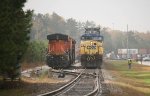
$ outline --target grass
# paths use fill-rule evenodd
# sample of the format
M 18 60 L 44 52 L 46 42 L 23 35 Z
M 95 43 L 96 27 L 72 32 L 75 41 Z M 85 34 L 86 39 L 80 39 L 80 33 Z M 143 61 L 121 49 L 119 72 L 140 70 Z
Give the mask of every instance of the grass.
M 112 61 L 112 63 L 116 70 L 117 68 L 118 72 L 119 70 L 121 74 L 129 78 L 137 79 L 143 83 L 147 85 L 147 84 L 150 85 L 150 68 L 149 66 L 146 67 L 149 68 L 149 69 L 145 70 L 144 65 L 140 65 L 135 62 L 133 62 L 132 67 L 131 69 L 128 69 L 127 61 Z
M 132 67 L 131 69 L 128 69 L 128 66 L 127 61 L 123 60 L 125 61 L 111 61 L 107 62 L 105 66 L 107 70 L 109 70 L 115 78 L 115 80 L 111 82 L 115 85 L 119 87 L 124 91 L 122 92 L 126 92 L 121 96 L 150 96 L 150 66 L 146 66 L 138 64 L 135 62 L 133 62 Z M 111 96 L 115 96 L 117 95 L 113 95 Z

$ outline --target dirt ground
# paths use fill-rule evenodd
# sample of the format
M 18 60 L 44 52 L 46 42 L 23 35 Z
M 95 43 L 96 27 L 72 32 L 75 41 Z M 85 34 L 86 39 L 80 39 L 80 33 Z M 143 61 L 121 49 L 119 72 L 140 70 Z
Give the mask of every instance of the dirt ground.
M 3 82 L 5 81 L 0 80 L 0 96 L 37 96 L 39 94 L 51 91 L 56 89 L 60 87 L 61 86 L 62 86 L 71 79 L 69 75 L 65 76 L 65 78 L 57 78 L 58 74 L 56 74 L 53 76 L 49 77 L 48 74 L 44 74 L 44 75 L 39 76 L 41 77 L 36 77 L 36 74 L 34 77 L 34 75 L 30 77 L 21 76 L 23 77 L 21 77 L 21 81 L 12 81 L 14 82 L 9 81 Z M 28 64 L 24 63 L 23 65 L 22 63 L 22 70 L 24 70 L 34 68 L 38 66 L 42 66 L 42 64 L 41 63 L 37 64 Z
M 31 63 L 23 62 L 21 65 L 21 67 L 22 71 L 33 68 L 38 67 L 45 65 L 47 64 L 41 63 Z
M 150 96 L 148 92 L 150 92 L 150 86 L 143 85 L 142 83 L 136 82 L 136 79 L 131 78 L 127 78 L 123 76 L 122 75 L 119 71 L 114 69 L 112 65 L 108 62 L 105 62 L 102 67 L 102 71 L 104 78 L 104 82 L 103 82 L 106 87 L 107 87 L 106 92 L 106 96 Z M 56 89 L 64 84 L 63 79 L 61 80 L 60 78 L 60 80 L 53 78 L 49 79 L 45 78 L 39 79 L 38 80 L 34 79 L 23 78 L 23 81 L 19 83 L 16 83 L 14 87 L 13 85 L 14 88 L 5 88 L 6 85 L 1 84 L 1 81 L 0 84 L 0 96 L 16 96 L 16 93 L 18 93 L 18 95 L 17 96 L 25 96 L 22 94 L 26 94 L 26 96 L 36 96 L 36 94 L 43 93 L 44 93 L 46 91 L 48 91 Z M 149 67 L 138 65 L 133 68 L 135 69 L 141 67 L 140 68 L 140 70 L 149 71 L 150 73 L 150 67 Z M 36 64 L 31 65 L 33 66 L 23 66 L 23 70 L 36 66 Z M 11 85 L 11 81 L 10 83 L 7 83 L 7 85 Z M 145 93 L 148 93 L 148 95 L 145 95 Z M 40 66 L 41 66 L 41 64 L 37 64 Z M 42 90 L 40 89 L 44 89 L 44 91 Z M 67 78 L 69 78 L 68 76 Z

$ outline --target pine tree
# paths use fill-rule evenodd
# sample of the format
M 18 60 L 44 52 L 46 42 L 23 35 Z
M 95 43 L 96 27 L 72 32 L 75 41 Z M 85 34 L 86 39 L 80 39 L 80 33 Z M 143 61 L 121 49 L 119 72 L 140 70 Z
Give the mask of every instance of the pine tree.
M 16 68 L 19 68 L 19 61 L 24 53 L 26 51 L 29 39 L 28 33 L 29 35 L 30 30 L 32 23 L 31 25 L 31 20 L 33 11 L 27 10 L 28 11 L 23 11 L 23 9 L 22 9 L 26 0 L 2 0 L 0 4 L 0 72 L 2 75 L 6 75 L 12 79 L 14 79 L 16 74 L 15 73 L 14 75 Z

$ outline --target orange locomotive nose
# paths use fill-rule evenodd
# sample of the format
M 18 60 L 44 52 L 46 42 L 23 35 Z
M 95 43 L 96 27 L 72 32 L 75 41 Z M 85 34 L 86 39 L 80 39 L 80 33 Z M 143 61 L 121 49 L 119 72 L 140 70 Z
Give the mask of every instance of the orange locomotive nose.
M 52 41 L 49 46 L 50 50 L 50 53 L 54 55 L 60 55 L 64 54 L 66 50 L 65 49 L 64 41 L 60 40 L 54 40 L 56 41 Z
M 56 33 L 57 34 L 52 34 L 47 36 L 48 41 L 49 39 L 48 50 L 48 54 L 46 56 L 46 61 L 48 66 L 54 68 L 66 68 L 68 67 L 75 62 L 75 40 L 68 36 L 68 35 Z

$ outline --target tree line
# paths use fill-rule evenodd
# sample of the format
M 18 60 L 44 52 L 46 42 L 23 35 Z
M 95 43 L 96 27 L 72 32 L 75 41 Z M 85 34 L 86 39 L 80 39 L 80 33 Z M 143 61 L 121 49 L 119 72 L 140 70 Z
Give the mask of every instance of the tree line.
M 99 25 L 96 25 L 96 23 L 92 21 L 86 21 L 84 22 L 78 21 L 72 18 L 66 19 L 54 12 L 55 13 L 49 14 L 34 14 L 32 18 L 33 25 L 32 28 L 30 36 L 31 36 L 31 40 L 46 40 L 46 36 L 49 34 L 57 33 L 61 33 L 66 34 L 72 37 L 76 40 L 78 45 L 79 45 L 80 40 L 80 36 L 85 32 L 84 28 L 89 27 L 101 27 L 101 33 L 104 37 L 104 46 L 105 52 L 116 51 L 118 50 L 116 49 L 127 48 L 127 40 L 129 41 L 128 46 L 130 48 L 135 48 L 133 49 L 140 48 L 150 48 L 150 43 L 149 45 L 150 39 L 150 32 L 144 33 L 139 32 L 137 31 L 133 31 L 131 30 L 127 32 L 125 32 L 118 30 L 112 30 L 112 29 L 107 27 L 103 27 Z
M 24 11 L 23 9 L 22 9 L 26 0 L 2 0 L 0 4 L 0 75 L 1 77 L 1 73 L 4 77 L 9 77 L 12 79 L 14 79 L 17 74 L 18 76 L 18 73 L 16 73 L 16 69 L 19 69 L 20 66 L 19 63 L 21 59 L 25 53 L 28 46 L 29 39 L 30 37 L 29 35 L 32 24 L 32 15 L 33 11 L 31 10 Z
M 73 18 L 65 19 L 54 12 L 52 15 L 48 14 L 34 14 L 32 18 L 33 25 L 32 28 L 30 36 L 31 36 L 31 40 L 46 40 L 46 36 L 50 34 L 57 33 L 67 34 L 68 35 L 72 37 L 76 40 L 78 41 L 81 34 L 83 33 L 85 25 L 86 26 L 91 26 L 93 27 L 97 25 L 94 22 L 90 21 L 84 22 L 86 23 L 82 22 L 78 22 L 74 19 Z

